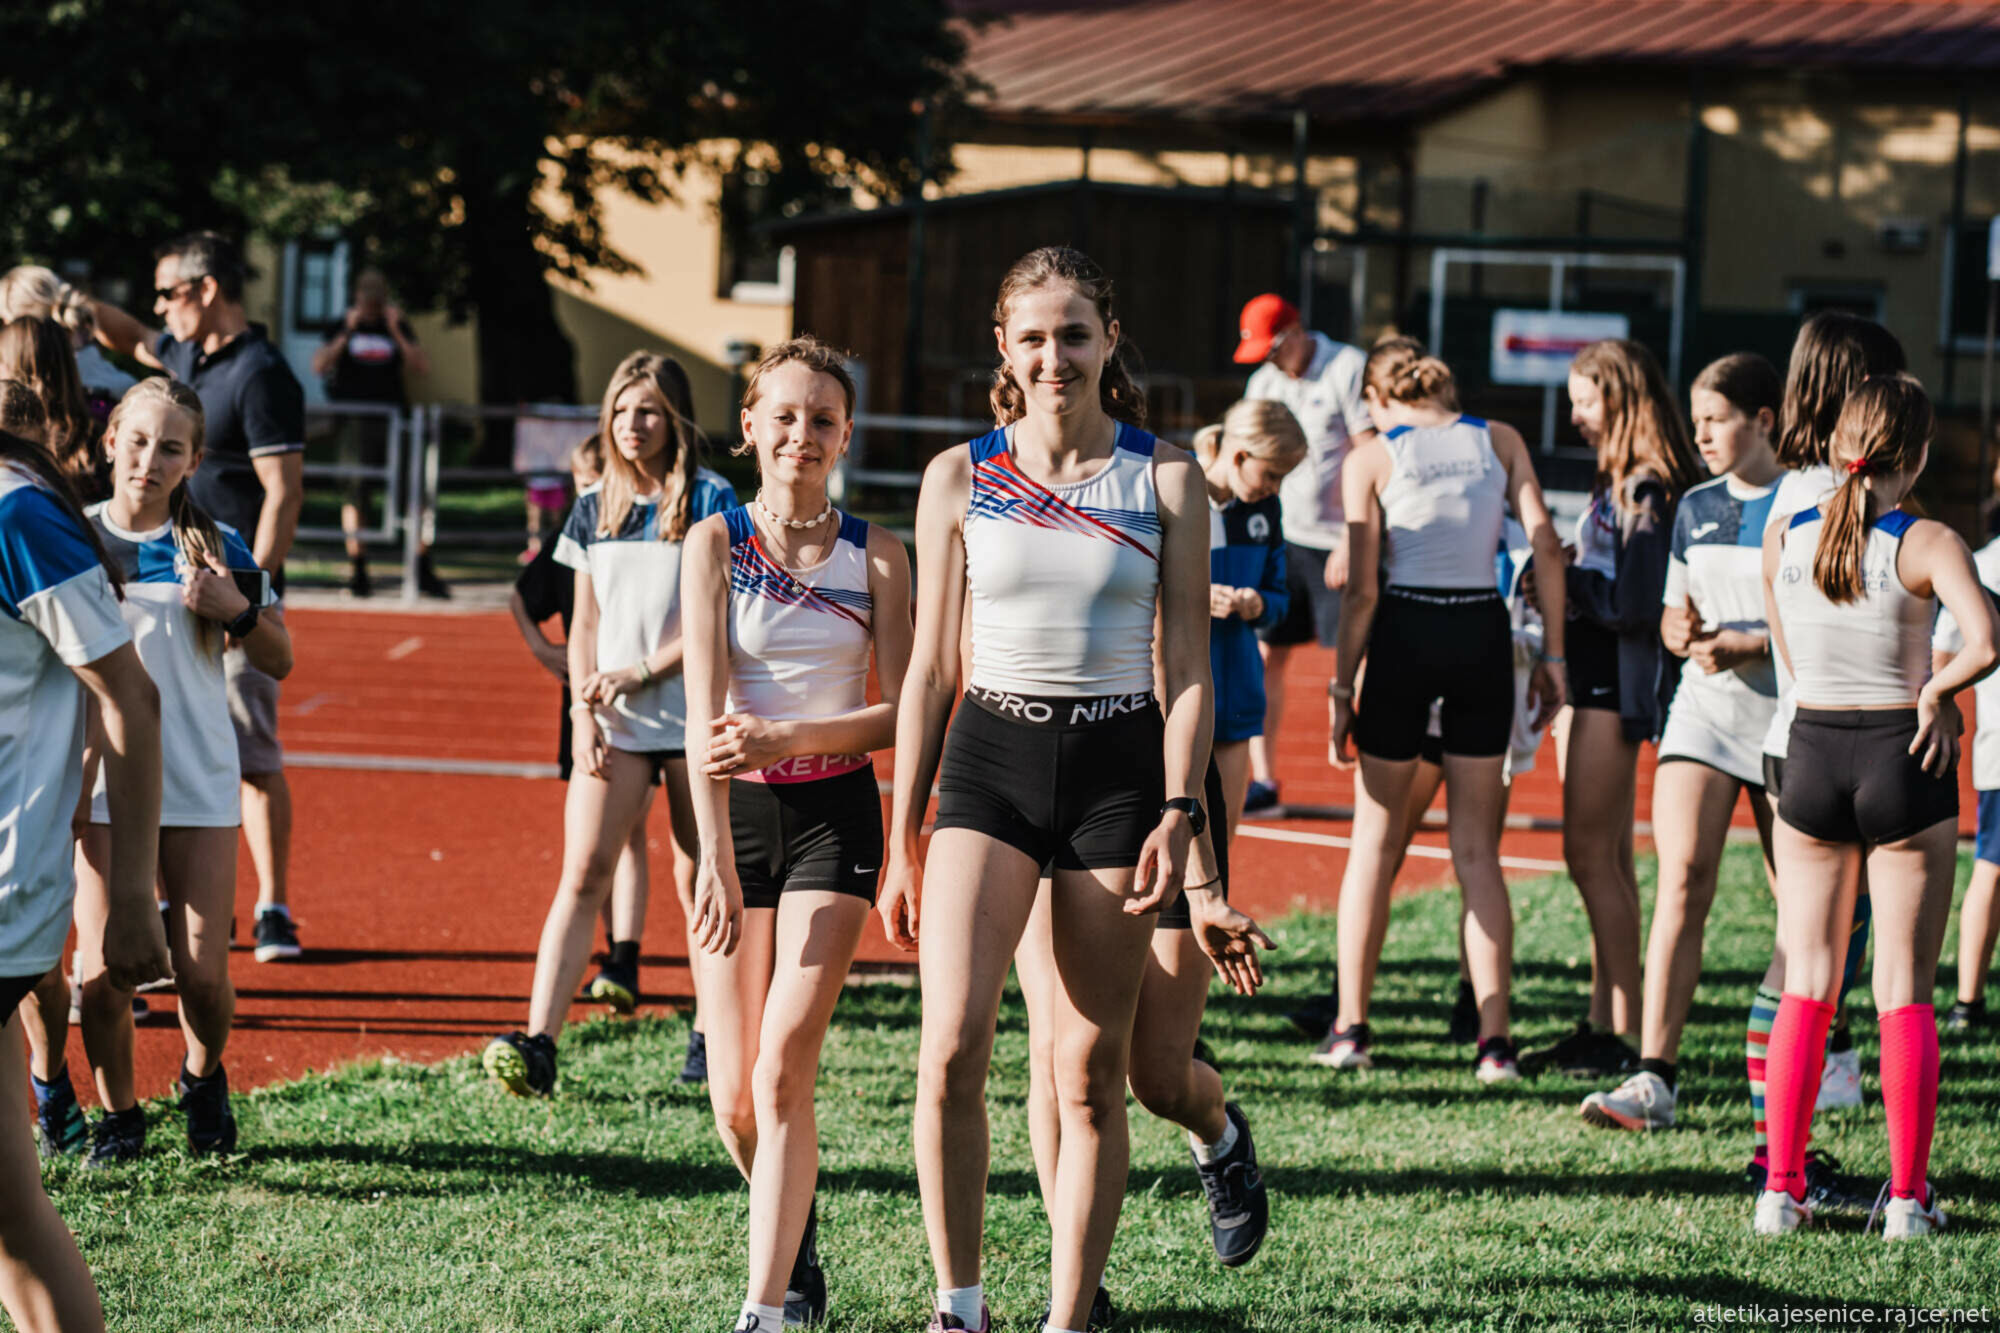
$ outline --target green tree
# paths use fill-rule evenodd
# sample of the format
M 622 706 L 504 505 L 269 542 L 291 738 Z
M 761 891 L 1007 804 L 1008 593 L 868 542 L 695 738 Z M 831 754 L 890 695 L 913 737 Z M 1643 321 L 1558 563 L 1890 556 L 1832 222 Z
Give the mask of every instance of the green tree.
M 0 9 L 0 241 L 18 255 L 84 261 L 144 280 L 153 240 L 188 225 L 261 230 L 279 238 L 330 223 L 357 239 L 412 305 L 478 313 L 481 398 L 490 402 L 575 398 L 573 352 L 555 319 L 547 278 L 634 271 L 604 231 L 602 202 L 616 192 L 654 203 L 671 198 L 690 172 L 757 173 L 764 197 L 786 210 L 855 190 L 895 199 L 924 174 L 915 157 L 921 108 L 962 101 L 961 42 L 946 0 L 834 0 L 809 6 L 765 0 L 553 5 L 531 0 L 360 0 L 344 5 L 271 6 L 236 0 L 45 1 Z M 931 170 L 949 153 L 940 137 Z

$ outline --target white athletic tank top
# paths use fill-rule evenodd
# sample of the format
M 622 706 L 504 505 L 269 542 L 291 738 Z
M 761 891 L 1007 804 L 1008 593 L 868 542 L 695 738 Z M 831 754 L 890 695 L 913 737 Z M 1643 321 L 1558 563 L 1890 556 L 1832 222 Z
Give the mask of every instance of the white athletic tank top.
M 1119 422 L 1113 454 L 1095 477 L 1052 488 L 1027 478 L 1011 453 L 1012 426 L 971 442 L 972 483 L 964 527 L 973 657 L 972 685 L 980 689 L 1047 697 L 1082 697 L 1153 692 L 1153 635 L 1162 533 L 1153 468 L 1155 438 Z
M 1489 426 L 1480 418 L 1463 416 L 1448 425 L 1424 427 L 1397 426 L 1382 436 L 1392 461 L 1392 472 L 1378 495 L 1384 518 L 1384 568 L 1387 585 L 1414 588 L 1489 589 L 1494 586 L 1495 564 L 1507 510 L 1506 473 L 1494 453 Z
M 1834 604 L 1813 581 L 1812 564 L 1824 521 L 1816 506 L 1796 514 L 1785 534 L 1773 585 L 1774 597 L 1795 679 L 1794 696 L 1800 707 L 1845 708 L 1913 703 L 1930 674 L 1930 644 L 1936 606 L 1933 598 L 1919 598 L 1907 589 L 1896 572 L 1897 556 L 1902 538 L 1916 519 L 1897 509 L 1878 518 L 1870 528 L 1861 567 L 1863 594 L 1855 603 Z
M 872 642 L 872 611 L 867 554 L 868 523 L 841 513 L 832 550 L 815 568 L 788 570 L 765 551 L 748 508 L 738 507 L 723 514 L 730 536 L 730 586 L 727 630 L 729 651 L 728 710 L 777 721 L 825 718 L 863 708 Z M 794 756 L 748 776 L 752 781 L 793 782 L 838 775 L 869 764 L 867 755 Z

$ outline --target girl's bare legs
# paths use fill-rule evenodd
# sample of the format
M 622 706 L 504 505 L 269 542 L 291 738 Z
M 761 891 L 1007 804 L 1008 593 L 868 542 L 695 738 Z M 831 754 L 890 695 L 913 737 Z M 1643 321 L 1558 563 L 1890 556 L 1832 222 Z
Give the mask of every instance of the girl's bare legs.
M 1262 733 L 1246 742 L 1250 776 L 1261 782 L 1274 785 L 1277 781 L 1274 762 L 1274 739 L 1280 732 L 1284 710 L 1285 681 L 1293 646 L 1289 644 L 1273 644 L 1260 640 L 1258 645 L 1264 668 L 1266 708 Z
M 753 1078 L 765 1019 L 766 998 L 772 987 L 777 941 L 777 910 L 768 908 L 745 908 L 738 948 L 727 957 L 698 950 L 691 954 L 699 991 L 707 997 L 710 1044 L 708 1050 L 710 1103 L 723 1144 L 746 1181 L 750 1181 L 758 1142 L 758 1122 Z
M 78 946 L 77 962 L 81 989 L 82 1036 L 101 1104 L 109 1111 L 125 1111 L 136 1105 L 134 1073 L 134 1033 L 130 992 L 113 987 L 105 972 L 102 945 L 107 918 L 110 835 L 108 825 L 92 825 L 78 841 L 76 861 L 77 890 L 74 909 Z
M 687 765 L 685 759 L 668 761 L 665 767 L 665 784 L 668 807 L 673 883 L 686 925 L 684 935 L 688 958 L 692 959 L 698 950 L 693 933 L 694 910 L 693 895 L 699 836 L 695 821 Z M 692 1019 L 692 1031 L 705 1033 L 699 976 L 691 966 L 695 995 L 695 1009 Z M 639 939 L 643 931 L 644 908 L 642 903 L 639 914 L 639 933 L 626 938 Z
M 168 936 L 173 958 L 180 1019 L 186 1045 L 186 1070 L 196 1078 L 207 1078 L 220 1067 L 233 1020 L 236 998 L 229 974 L 229 929 L 234 906 L 238 838 L 236 828 L 163 828 L 160 837 L 161 868 L 169 902 Z
M 1027 1013 L 1029 1048 L 1029 1075 L 1028 1114 L 1031 1150 L 1045 1215 L 1053 1216 L 1057 1159 L 1060 1147 L 1060 1114 L 1054 1086 L 1055 1020 L 1052 997 L 1060 984 L 1055 965 L 1050 915 L 1051 881 L 1044 879 L 1038 884 L 1035 901 L 1015 956 L 1015 970 Z
M 1937 965 L 1949 919 L 1956 860 L 1956 822 L 1947 820 L 1900 842 L 1875 846 L 1867 852 L 1867 882 L 1874 910 L 1874 944 L 1873 987 L 1878 1015 L 1910 1005 L 1933 1003 Z M 1847 938 L 1842 937 L 1839 957 L 1844 959 Z M 1836 988 L 1841 977 L 1838 962 L 1833 976 Z
M 7 1202 L 0 1210 L 0 1303 L 21 1333 L 102 1333 L 103 1314 L 91 1276 L 68 1229 L 44 1191 L 31 1126 L 31 1096 L 26 1080 L 27 1066 L 18 1016 L 10 1016 L 0 1031 L 0 1192 Z
M 1593 991 L 1589 1017 L 1592 1026 L 1622 1035 L 1636 1033 L 1641 1015 L 1640 910 L 1632 845 L 1638 744 L 1625 739 L 1619 714 L 1600 709 L 1574 709 L 1569 728 L 1567 763 L 1563 781 L 1565 859 L 1585 905 L 1592 932 Z
M 1155 930 L 1142 982 L 1132 1036 L 1129 1082 L 1134 1096 L 1148 1113 L 1184 1128 L 1209 1145 L 1219 1141 L 1227 1130 L 1224 1085 L 1215 1069 L 1194 1055 L 1214 967 L 1196 943 L 1193 930 Z
M 1338 979 L 1340 998 L 1338 1026 L 1344 1030 L 1367 1020 L 1373 985 L 1387 929 L 1390 893 L 1406 841 L 1410 792 L 1417 773 L 1419 760 L 1389 761 L 1364 754 L 1360 756 L 1350 854 L 1344 872 L 1338 909 Z
M 815 1107 L 817 1075 L 824 1038 L 872 904 L 856 895 L 827 891 L 786 893 L 777 909 L 775 954 L 752 1076 L 756 1139 L 750 1176 L 749 1300 L 766 1305 L 781 1305 L 813 1202 L 819 1159 Z
M 594 926 L 602 900 L 609 894 L 618 863 L 650 792 L 652 761 L 632 753 L 611 748 L 606 759 L 607 778 L 600 779 L 580 771 L 573 774 L 566 797 L 564 861 L 559 884 L 540 938 L 530 1008 L 528 1034 L 553 1037 L 559 1032 L 589 960 Z
M 1649 1059 L 1676 1061 L 1681 1034 L 1700 974 L 1705 925 L 1714 898 L 1730 820 L 1742 782 L 1701 762 L 1682 761 L 1659 764 L 1654 777 L 1652 819 L 1658 859 L 1658 881 L 1645 961 L 1641 1055 Z
M 1479 1039 L 1508 1036 L 1513 944 L 1511 901 L 1499 864 L 1499 833 L 1503 822 L 1506 791 L 1502 773 L 1505 756 L 1473 757 L 1445 754 L 1443 766 L 1448 815 L 1448 835 L 1454 868 L 1462 888 L 1462 956 L 1479 1010 Z
M 1987 973 L 1992 961 L 1996 938 L 2000 932 L 2000 865 L 1989 861 L 1976 860 L 1960 913 L 1958 961 L 1957 1001 L 1975 1005 L 1983 999 Z
M 48 1084 L 65 1067 L 71 993 L 69 977 L 63 963 L 59 961 L 41 980 L 17 1010 L 28 1045 L 30 1071 L 36 1079 Z
M 650 786 L 626 844 L 620 855 L 611 890 L 599 912 L 609 941 L 638 941 L 642 939 L 650 889 L 650 869 L 648 820 L 654 797 Z

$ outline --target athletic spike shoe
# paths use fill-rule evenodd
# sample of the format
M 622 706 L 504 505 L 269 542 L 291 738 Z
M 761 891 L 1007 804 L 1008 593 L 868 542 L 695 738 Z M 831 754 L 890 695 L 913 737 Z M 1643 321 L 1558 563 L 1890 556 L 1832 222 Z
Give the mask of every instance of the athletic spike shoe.
M 209 1078 L 194 1081 L 183 1064 L 177 1083 L 180 1096 L 179 1104 L 185 1118 L 189 1152 L 196 1156 L 235 1152 L 237 1145 L 237 1124 L 231 1108 L 226 1071 L 220 1064 Z
M 48 1085 L 34 1079 L 39 1156 L 46 1161 L 83 1155 L 90 1147 L 90 1125 L 76 1098 L 73 1084 L 66 1068 Z
M 1268 814 L 1277 811 L 1279 807 L 1279 784 L 1252 780 L 1247 787 L 1242 814 L 1248 816 Z
M 1196 1158 L 1196 1168 L 1208 1203 L 1212 1243 L 1218 1259 L 1226 1267 L 1240 1267 L 1254 1258 L 1268 1231 L 1269 1211 L 1267 1191 L 1261 1177 L 1248 1120 L 1237 1104 L 1225 1103 L 1225 1113 L 1238 1137 L 1226 1156 L 1205 1164 Z
M 1088 1313 L 1086 1327 L 1087 1333 L 1108 1329 L 1118 1315 L 1105 1288 L 1101 1285 L 1097 1289 Z M 1037 1324 L 1037 1333 L 1045 1333 L 1052 1316 L 1052 1303 L 1045 1303 L 1045 1309 Z
M 1973 1001 L 1955 1001 L 1940 1024 L 1944 1031 L 1959 1033 L 1986 1026 L 1987 1018 L 1986 1006 L 1983 998 Z
M 1946 1226 L 1946 1218 L 1937 1192 L 1926 1184 L 1926 1199 L 1895 1197 L 1887 1199 L 1886 1209 L 1882 1207 L 1879 1195 L 1877 1207 L 1882 1209 L 1884 1241 L 1891 1242 L 1918 1238 L 1942 1232 Z M 1886 1181 L 1882 1189 L 1885 1194 L 1891 1188 Z M 1874 1215 L 1871 1211 L 1870 1225 Z
M 976 1326 L 967 1324 L 958 1317 L 942 1311 L 934 1313 L 932 1320 L 927 1326 L 926 1333 L 991 1333 L 990 1310 L 982 1304 L 980 1320 Z
M 1450 1016 L 1447 1039 L 1454 1044 L 1464 1044 L 1477 1042 L 1479 1027 L 1479 1014 L 1475 995 L 1470 981 L 1461 978 L 1456 999 Z
M 1860 1107 L 1863 1103 L 1859 1051 L 1851 1047 L 1846 1050 L 1828 1053 L 1815 1105 L 1815 1113 Z
M 143 1154 L 146 1138 L 146 1124 L 143 1109 L 136 1106 L 121 1112 L 107 1112 L 91 1126 L 91 1146 L 85 1162 L 86 1169 L 99 1169 L 136 1160 Z
M 1753 1217 L 1753 1231 L 1759 1235 L 1772 1236 L 1786 1234 L 1811 1223 L 1813 1213 L 1809 1205 L 1794 1200 L 1788 1191 L 1766 1189 L 1759 1195 Z
M 586 994 L 589 999 L 606 1004 L 616 1013 L 626 1016 L 634 1013 L 640 1002 L 637 966 L 622 968 L 607 963 L 589 983 Z
M 254 957 L 260 963 L 296 960 L 303 952 L 295 925 L 288 913 L 272 909 L 266 909 L 258 914 L 254 931 Z
M 678 1082 L 684 1085 L 698 1085 L 708 1082 L 708 1066 L 704 1033 L 697 1031 L 690 1031 L 683 1067 L 678 1076 Z
M 1523 1073 L 1533 1075 L 1553 1069 L 1575 1079 L 1597 1081 L 1628 1074 L 1637 1069 L 1639 1053 L 1615 1034 L 1595 1029 L 1586 1021 L 1579 1021 L 1574 1031 L 1548 1047 L 1526 1053 L 1520 1062 Z
M 1346 1029 L 1330 1026 L 1325 1036 L 1309 1057 L 1316 1064 L 1335 1069 L 1371 1069 L 1373 1065 L 1369 1044 L 1369 1028 L 1365 1021 Z
M 1586 1122 L 1605 1128 L 1644 1131 L 1671 1129 L 1674 1124 L 1677 1098 L 1675 1090 L 1659 1075 L 1650 1071 L 1642 1071 L 1629 1077 L 1611 1092 L 1593 1092 L 1581 1103 L 1580 1114 Z M 1761 1190 L 1763 1182 L 1760 1174 L 1757 1184 Z
M 1830 1153 L 1815 1149 L 1805 1154 L 1805 1171 L 1807 1183 L 1806 1202 L 1814 1212 L 1858 1208 L 1865 1195 L 1857 1193 L 1854 1183 L 1845 1174 L 1838 1160 Z
M 554 1040 L 544 1035 L 530 1036 L 518 1031 L 494 1037 L 482 1052 L 482 1066 L 489 1077 L 500 1083 L 516 1096 L 547 1096 L 552 1094 L 556 1079 L 556 1054 Z
M 1522 1078 L 1518 1066 L 1518 1055 L 1514 1043 L 1507 1037 L 1493 1037 L 1479 1043 L 1474 1063 L 1476 1080 L 1485 1086 L 1518 1081 Z
M 827 1288 L 817 1249 L 817 1213 L 816 1198 L 810 1207 L 805 1230 L 787 1285 L 783 1304 L 785 1328 L 804 1328 L 817 1327 L 825 1322 L 827 1313 Z

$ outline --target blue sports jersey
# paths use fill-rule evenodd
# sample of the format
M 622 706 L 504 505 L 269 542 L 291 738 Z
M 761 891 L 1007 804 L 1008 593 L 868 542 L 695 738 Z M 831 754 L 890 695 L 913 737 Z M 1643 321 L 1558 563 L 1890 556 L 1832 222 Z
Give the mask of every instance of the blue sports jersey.
M 1242 741 L 1262 733 L 1266 706 L 1263 664 L 1254 630 L 1279 622 L 1289 609 L 1280 500 L 1273 495 L 1252 504 L 1233 499 L 1221 507 L 1211 504 L 1210 575 L 1213 584 L 1257 589 L 1263 600 L 1263 613 L 1254 623 L 1235 616 L 1211 620 L 1210 649 L 1214 696 L 1214 744 Z

